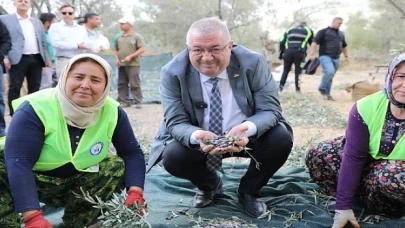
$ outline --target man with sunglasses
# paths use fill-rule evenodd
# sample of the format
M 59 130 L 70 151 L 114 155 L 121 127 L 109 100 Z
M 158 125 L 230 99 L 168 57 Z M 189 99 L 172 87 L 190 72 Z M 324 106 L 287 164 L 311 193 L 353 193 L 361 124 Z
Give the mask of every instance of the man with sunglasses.
M 56 73 L 58 79 L 63 68 L 69 60 L 69 59 L 85 50 L 90 49 L 84 45 L 88 41 L 87 33 L 86 29 L 78 24 L 74 21 L 75 17 L 75 7 L 68 4 L 60 6 L 59 10 L 61 14 L 62 20 L 59 22 L 52 24 L 49 30 L 49 34 L 53 48 L 54 48 L 56 61 Z
M 13 115 L 14 111 L 11 105 L 12 101 L 20 97 L 20 92 L 25 77 L 27 79 L 28 93 L 32 93 L 38 91 L 40 87 L 42 72 L 42 68 L 52 66 L 51 59 L 47 48 L 44 28 L 41 21 L 36 18 L 28 16 L 28 12 L 31 7 L 31 0 L 14 0 L 14 5 L 16 8 L 16 13 L 1 16 L 0 19 L 4 24 L 9 32 L 12 42 L 12 48 L 4 58 L 4 64 L 9 74 L 9 79 L 8 102 L 10 111 L 10 115 Z
M 204 18 L 193 23 L 189 29 L 186 40 L 187 48 L 180 53 L 161 70 L 161 100 L 164 111 L 164 120 L 157 135 L 152 144 L 152 151 L 147 168 L 148 172 L 158 161 L 163 160 L 163 167 L 171 174 L 180 178 L 186 179 L 193 183 L 199 190 L 192 201 L 192 205 L 197 208 L 207 207 L 213 204 L 216 196 L 222 192 L 222 181 L 218 171 L 221 167 L 221 160 L 232 156 L 243 157 L 250 157 L 245 151 L 245 147 L 251 148 L 250 153 L 252 158 L 246 173 L 241 179 L 237 194 L 239 201 L 242 205 L 246 214 L 252 217 L 258 217 L 267 211 L 267 205 L 258 199 L 259 190 L 265 186 L 274 173 L 283 165 L 291 151 L 293 140 L 293 135 L 291 127 L 283 116 L 278 97 L 278 85 L 273 78 L 266 60 L 263 56 L 242 46 L 233 44 L 226 24 L 217 18 Z M 204 142 L 217 136 L 236 136 L 238 140 L 234 144 L 222 147 L 216 147 Z

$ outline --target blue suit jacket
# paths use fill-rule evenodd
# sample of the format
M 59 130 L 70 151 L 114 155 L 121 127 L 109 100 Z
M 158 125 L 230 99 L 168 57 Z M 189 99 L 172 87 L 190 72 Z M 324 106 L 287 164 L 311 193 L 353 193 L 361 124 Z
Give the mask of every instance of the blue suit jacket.
M 187 49 L 183 51 L 161 69 L 161 100 L 164 111 L 164 120 L 152 144 L 152 149 L 148 164 L 147 172 L 161 159 L 161 155 L 165 147 L 175 139 L 184 145 L 193 148 L 189 141 L 191 134 L 196 130 L 201 129 L 204 116 L 204 109 L 198 108 L 198 103 L 204 102 L 200 80 L 199 73 L 190 63 Z M 249 118 L 245 119 L 254 123 L 257 127 L 257 133 L 255 137 L 259 137 L 266 131 L 280 123 L 291 131 L 291 127 L 283 116 L 278 97 L 278 93 L 279 89 L 278 85 L 271 75 L 269 67 L 264 57 L 260 54 L 251 51 L 241 46 L 236 45 L 232 48 L 230 63 L 227 70 L 231 87 L 236 101 L 242 112 Z
M 0 16 L 0 20 L 2 21 L 9 31 L 12 42 L 12 47 L 8 54 L 5 58 L 8 58 L 12 65 L 18 64 L 20 61 L 23 54 L 24 42 L 24 35 L 16 14 L 12 14 L 4 15 Z M 44 67 L 46 61 L 51 61 L 50 57 L 49 52 L 46 45 L 45 33 L 42 22 L 38 18 L 29 17 L 34 27 L 35 33 L 37 40 L 38 48 L 42 58 L 43 62 Z

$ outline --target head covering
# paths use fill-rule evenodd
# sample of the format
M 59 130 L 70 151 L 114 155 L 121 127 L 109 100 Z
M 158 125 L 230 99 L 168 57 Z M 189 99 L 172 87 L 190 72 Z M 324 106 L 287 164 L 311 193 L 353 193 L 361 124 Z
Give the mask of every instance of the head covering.
M 397 69 L 397 66 L 401 63 L 405 61 L 405 53 L 397 56 L 390 62 L 385 79 L 385 83 L 384 88 L 383 90 L 387 98 L 392 104 L 399 108 L 405 108 L 405 104 L 401 103 L 396 100 L 395 99 L 392 93 L 392 86 L 393 78 Z
M 87 53 L 77 55 L 70 59 L 66 66 L 62 70 L 56 89 L 57 99 L 59 100 L 62 114 L 66 121 L 68 125 L 83 129 L 95 125 L 98 119 L 100 110 L 104 105 L 107 97 L 109 93 L 111 84 L 112 76 L 112 70 L 110 65 L 102 58 L 94 54 Z M 83 107 L 78 105 L 68 98 L 66 91 L 66 83 L 68 74 L 71 69 L 72 65 L 77 61 L 84 58 L 90 58 L 94 60 L 100 64 L 104 69 L 106 73 L 107 77 L 106 86 L 102 95 L 92 106 L 87 107 Z
M 117 21 L 120 23 L 127 23 L 131 25 L 131 26 L 133 25 L 135 21 L 133 17 L 128 16 L 124 17 Z

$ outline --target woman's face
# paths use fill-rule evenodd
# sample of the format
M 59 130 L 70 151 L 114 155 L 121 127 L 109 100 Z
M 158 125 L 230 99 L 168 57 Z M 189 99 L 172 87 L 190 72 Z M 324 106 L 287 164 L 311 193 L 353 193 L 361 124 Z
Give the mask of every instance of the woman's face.
M 394 72 L 392 83 L 392 93 L 396 101 L 405 104 L 405 63 L 401 63 L 396 69 Z
M 102 96 L 107 83 L 106 80 L 105 71 L 103 67 L 93 62 L 82 62 L 74 65 L 67 75 L 66 88 L 66 93 L 69 99 L 73 101 L 76 104 L 83 107 L 88 107 L 94 105 L 100 98 Z

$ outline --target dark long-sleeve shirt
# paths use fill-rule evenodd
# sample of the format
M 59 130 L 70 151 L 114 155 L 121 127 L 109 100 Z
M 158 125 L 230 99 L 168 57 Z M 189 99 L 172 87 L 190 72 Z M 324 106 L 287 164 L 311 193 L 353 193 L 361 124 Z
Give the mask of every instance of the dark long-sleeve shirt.
M 344 154 L 342 163 L 340 169 L 339 179 L 337 193 L 336 209 L 340 210 L 351 209 L 351 203 L 357 189 L 365 165 L 370 158 L 369 153 L 369 141 L 370 135 L 366 124 L 360 115 L 357 108 L 357 104 L 355 104 L 349 114 L 348 123 L 348 127 L 346 131 L 346 143 L 344 149 Z M 382 135 L 379 152 L 388 155 L 391 153 L 399 139 L 404 135 L 405 129 L 405 120 L 401 120 L 394 117 L 391 112 L 389 106 L 387 106 L 388 111 L 385 119 L 385 123 L 381 133 Z
M 8 54 L 8 53 L 11 49 L 12 45 L 11 40 L 11 36 L 10 38 L 9 32 L 4 24 L 0 20 L 0 64 L 2 67 L 3 71 L 5 72 L 4 66 L 3 63 L 4 56 Z M 0 72 L 2 74 L 3 72 Z
M 7 133 L 5 149 L 5 159 L 10 185 L 13 195 L 15 210 L 19 213 L 30 210 L 40 210 L 39 201 L 34 175 L 32 170 L 39 157 L 44 141 L 44 126 L 32 107 L 29 103 L 25 103 L 14 114 Z M 112 142 L 118 154 L 125 161 L 125 183 L 126 187 L 135 186 L 143 188 L 145 179 L 145 162 L 143 153 L 137 140 L 134 134 L 128 117 L 122 109 L 118 107 L 118 118 L 116 127 L 113 134 Z M 51 176 L 58 177 L 68 177 L 78 172 L 70 162 L 63 166 L 53 170 L 41 173 Z M 68 128 L 72 149 L 72 154 L 77 149 L 77 144 L 85 130 L 69 126 Z

